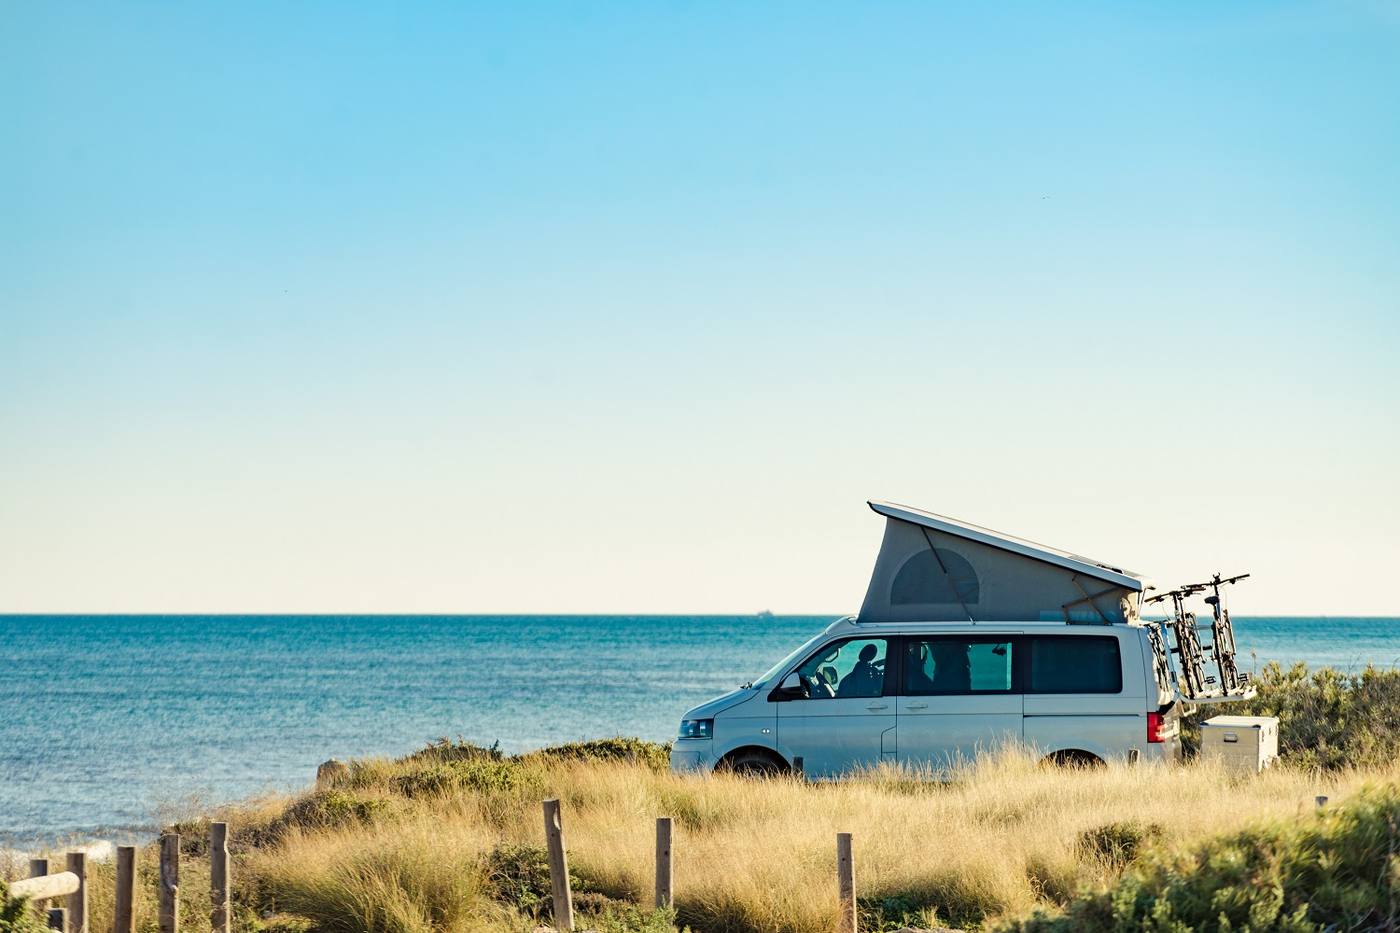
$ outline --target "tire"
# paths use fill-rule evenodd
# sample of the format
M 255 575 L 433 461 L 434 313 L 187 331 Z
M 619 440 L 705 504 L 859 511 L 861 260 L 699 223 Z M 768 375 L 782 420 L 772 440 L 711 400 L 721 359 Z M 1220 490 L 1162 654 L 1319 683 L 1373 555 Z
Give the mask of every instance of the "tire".
M 787 771 L 786 766 L 773 754 L 757 749 L 748 749 L 733 753 L 721 761 L 721 770 L 745 777 L 765 779 L 779 776 Z
M 1077 770 L 1098 770 L 1106 767 L 1106 762 L 1091 753 L 1079 750 L 1063 750 L 1054 753 L 1044 759 L 1043 763 L 1048 766 Z

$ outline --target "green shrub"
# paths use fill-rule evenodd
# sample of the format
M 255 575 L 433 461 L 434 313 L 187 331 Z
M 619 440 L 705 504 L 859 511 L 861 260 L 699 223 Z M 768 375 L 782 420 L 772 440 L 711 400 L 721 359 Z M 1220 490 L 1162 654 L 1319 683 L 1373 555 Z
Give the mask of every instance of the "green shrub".
M 353 759 L 348 762 L 348 774 L 342 775 L 334 782 L 334 786 L 339 789 L 357 790 L 378 789 L 388 789 L 393 775 L 397 773 L 400 767 L 399 763 L 383 758 L 370 758 L 366 759 Z
M 576 926 L 583 929 L 596 931 L 600 933 L 675 933 L 675 912 L 671 909 L 648 909 L 626 902 L 610 901 L 598 909 L 592 909 L 586 905 L 580 912 L 580 922 Z
M 980 883 L 976 877 L 954 870 L 938 869 L 906 881 L 897 886 L 883 885 L 870 886 L 857 899 L 858 929 L 878 931 L 943 929 L 945 925 L 979 930 L 987 917 L 1001 913 L 1007 907 L 995 891 Z M 706 925 L 702 922 L 696 922 L 698 928 Z
M 1077 843 L 1080 850 L 1090 857 L 1112 867 L 1121 869 L 1137 859 L 1147 842 L 1161 837 L 1163 829 L 1159 824 L 1128 821 L 1124 822 L 1112 822 L 1085 830 L 1078 835 Z
M 1218 837 L 1181 854 L 1150 854 L 1132 867 L 1113 888 L 1081 894 L 1062 913 L 1038 915 L 1002 928 L 1020 933 L 1106 933 L 1133 930 L 1149 933 L 1192 933 L 1210 931 L 1298 931 L 1395 929 L 1400 909 L 1400 788 L 1390 786 L 1365 792 L 1346 805 L 1289 823 L 1274 824 Z
M 663 771 L 669 767 L 670 745 L 645 741 L 638 738 L 628 737 L 616 737 L 563 744 L 547 748 L 526 756 L 569 761 L 602 762 L 611 761 L 643 765 L 657 771 Z
M 906 928 L 926 929 L 941 924 L 961 929 L 980 928 L 987 917 L 1001 913 L 1008 906 L 995 891 L 982 884 L 976 876 L 953 869 L 941 869 L 930 872 L 903 891 L 874 891 L 867 897 L 858 899 L 858 909 L 869 928 L 884 930 Z
M 46 933 L 46 926 L 39 918 L 38 912 L 28 898 L 11 897 L 8 886 L 4 881 L 0 879 L 0 933 Z
M 488 747 L 477 745 L 460 737 L 455 741 L 445 737 L 440 737 L 423 748 L 397 760 L 402 763 L 426 761 L 443 762 L 484 759 L 498 761 L 505 757 L 499 748 L 499 740 Z
M 486 894 L 538 922 L 552 920 L 553 910 L 551 879 L 547 852 L 542 848 L 526 844 L 503 844 L 495 847 L 487 856 L 483 868 Z M 590 888 L 588 882 L 571 868 L 569 874 L 575 912 L 579 917 L 576 927 L 597 931 L 613 931 L 617 933 L 649 933 L 672 930 L 674 911 L 643 909 L 629 901 L 612 897 Z
M 879 897 L 857 897 L 858 929 L 862 930 L 883 931 L 924 928 L 927 923 L 929 905 L 924 904 L 909 893 Z
M 207 857 L 208 853 L 208 839 L 211 819 L 204 817 L 180 820 L 162 828 L 162 834 L 170 833 L 177 834 L 180 838 L 180 851 L 182 856 L 193 858 Z
M 455 769 L 445 765 L 434 767 L 421 769 L 397 776 L 391 781 L 394 791 L 408 798 L 416 798 L 448 794 L 459 785 Z
M 497 744 L 484 747 L 460 740 L 439 739 L 425 748 L 399 759 L 394 766 L 397 773 L 387 777 L 387 787 L 394 792 L 410 798 L 454 793 L 463 790 L 485 795 L 508 793 L 538 786 L 543 778 L 533 766 L 546 761 L 597 762 L 618 762 L 641 765 L 655 771 L 664 771 L 669 765 L 670 745 L 647 742 L 636 738 L 618 737 L 565 744 L 514 756 L 503 756 Z M 356 786 L 357 763 L 352 761 L 349 783 Z M 376 769 L 376 776 L 384 773 Z
M 1370 668 L 1352 675 L 1329 667 L 1310 670 L 1302 662 L 1286 669 L 1273 662 L 1266 665 L 1255 680 L 1258 692 L 1254 699 L 1230 704 L 1225 711 L 1231 714 L 1277 716 L 1280 724 L 1280 753 L 1282 760 L 1296 766 L 1327 769 L 1388 764 L 1400 756 L 1400 670 Z M 1222 711 L 1213 707 L 1201 707 L 1186 719 L 1186 735 L 1195 738 L 1199 722 Z
M 278 830 L 292 825 L 308 828 L 335 827 L 356 824 L 370 824 L 388 809 L 389 802 L 381 798 L 364 797 L 342 790 L 331 790 L 313 793 L 298 800 L 289 807 L 278 822 Z
M 342 791 L 329 791 L 319 796 L 325 821 L 332 825 L 342 825 L 352 823 L 369 824 L 388 807 L 388 802 L 380 798 L 364 798 Z
M 484 869 L 486 892 L 494 899 L 504 903 L 537 920 L 552 918 L 552 893 L 548 855 L 543 848 L 522 844 L 502 844 L 495 847 L 486 858 Z M 571 873 L 571 886 L 576 882 Z
M 456 760 L 400 775 L 392 781 L 394 789 L 403 796 L 411 798 L 455 793 L 464 790 L 483 795 L 509 794 L 533 787 L 539 782 L 536 776 L 515 760 L 478 757 Z

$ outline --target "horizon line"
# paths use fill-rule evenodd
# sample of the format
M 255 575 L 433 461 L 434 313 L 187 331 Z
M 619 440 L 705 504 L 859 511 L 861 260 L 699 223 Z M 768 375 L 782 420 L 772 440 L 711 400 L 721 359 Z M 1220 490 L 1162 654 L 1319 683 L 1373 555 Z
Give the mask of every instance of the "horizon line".
M 806 618 L 823 617 L 842 618 L 856 615 L 851 612 L 776 612 L 768 610 L 745 612 L 688 612 L 676 611 L 592 612 L 477 612 L 443 611 L 392 612 L 380 611 L 318 611 L 305 612 L 285 611 L 228 611 L 88 612 L 78 611 L 0 612 L 0 619 L 30 617 L 46 618 L 81 617 L 110 618 L 165 617 L 197 616 L 202 617 L 323 618 L 346 617 L 383 618 L 405 617 L 436 618 L 520 618 L 561 617 L 565 618 L 632 617 L 673 618 L 682 617 L 745 618 Z M 1292 619 L 1359 619 L 1400 620 L 1400 611 L 1394 614 L 1361 613 L 1357 614 L 1259 613 L 1231 614 L 1234 619 L 1267 618 Z M 998 624 L 1004 620 L 968 623 L 983 625 Z

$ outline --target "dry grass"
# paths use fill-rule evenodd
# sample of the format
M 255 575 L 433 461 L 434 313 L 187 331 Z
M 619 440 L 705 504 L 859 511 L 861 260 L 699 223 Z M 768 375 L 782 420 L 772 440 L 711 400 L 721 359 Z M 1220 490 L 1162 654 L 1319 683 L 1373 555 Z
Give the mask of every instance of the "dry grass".
M 475 819 L 424 810 L 398 821 L 365 827 L 291 831 L 279 847 L 255 852 L 246 859 L 244 867 L 260 884 L 262 899 L 269 905 L 292 914 L 314 917 L 320 929 L 339 931 L 372 930 L 470 930 L 501 926 L 509 914 L 483 894 L 481 856 L 492 848 L 492 835 Z
M 652 818 L 670 814 L 677 818 L 675 853 L 679 920 L 707 930 L 825 931 L 835 928 L 834 835 L 842 831 L 853 832 L 860 893 L 867 899 L 897 899 L 931 919 L 962 925 L 1064 899 L 1080 884 L 1111 880 L 1120 868 L 1078 844 L 1082 833 L 1113 821 L 1160 826 L 1163 845 L 1186 843 L 1260 819 L 1293 817 L 1312 808 L 1315 793 L 1342 799 L 1367 780 L 1394 779 L 1400 772 L 1317 776 L 1282 769 L 1248 779 L 1204 768 L 1111 768 L 1098 772 L 1046 770 L 1028 756 L 1009 754 L 981 764 L 949 786 L 914 780 L 898 771 L 877 771 L 858 781 L 816 786 L 790 781 L 754 782 L 729 777 L 689 780 L 610 767 L 556 771 L 547 783 L 566 803 L 571 848 L 579 874 L 598 889 L 617 897 L 641 898 L 651 885 Z M 511 831 L 537 843 L 541 832 L 529 818 Z
M 658 919 L 636 911 L 619 920 L 625 903 L 647 907 L 651 897 L 655 816 L 674 816 L 677 923 L 702 931 L 830 931 L 835 923 L 834 835 L 853 832 L 858 884 L 868 926 L 909 922 L 970 927 L 1063 903 L 1078 887 L 1113 882 L 1128 859 L 1083 843 L 1086 834 L 1113 822 L 1141 831 L 1169 850 L 1261 820 L 1304 818 L 1320 793 L 1342 802 L 1364 784 L 1400 781 L 1400 766 L 1319 774 L 1280 767 L 1257 777 L 1226 774 L 1198 764 L 1173 768 L 1116 766 L 1097 771 L 1047 769 L 1018 753 L 980 762 L 950 783 L 931 782 L 898 770 L 879 770 L 840 784 L 679 777 L 638 764 L 537 758 L 500 762 L 375 761 L 360 763 L 335 791 L 289 801 L 276 800 L 218 814 L 235 827 L 237 926 L 252 931 L 297 928 L 294 914 L 327 931 L 429 931 L 528 930 L 534 919 L 486 878 L 491 853 L 501 847 L 544 845 L 539 800 L 550 795 L 562 799 L 570 858 L 593 927 L 609 930 L 644 928 Z M 181 877 L 183 927 L 196 933 L 207 930 L 207 870 L 196 825 L 183 827 L 191 842 Z M 111 929 L 111 867 L 96 867 L 92 904 L 93 930 Z M 155 928 L 154 849 L 141 853 L 140 927 Z

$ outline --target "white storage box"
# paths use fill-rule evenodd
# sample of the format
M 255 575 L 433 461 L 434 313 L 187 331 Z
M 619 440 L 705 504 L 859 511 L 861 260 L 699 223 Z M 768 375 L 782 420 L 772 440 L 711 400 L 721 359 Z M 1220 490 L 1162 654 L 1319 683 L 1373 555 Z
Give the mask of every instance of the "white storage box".
M 1203 761 L 1218 761 L 1231 769 L 1258 772 L 1271 765 L 1278 757 L 1278 721 L 1276 717 L 1234 716 L 1218 716 L 1202 723 L 1200 756 Z

